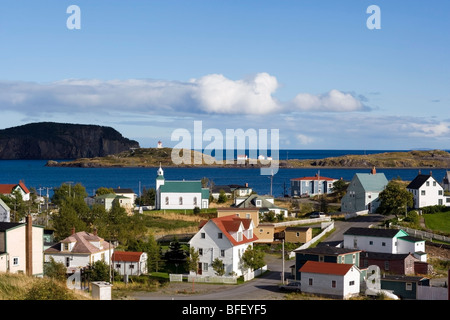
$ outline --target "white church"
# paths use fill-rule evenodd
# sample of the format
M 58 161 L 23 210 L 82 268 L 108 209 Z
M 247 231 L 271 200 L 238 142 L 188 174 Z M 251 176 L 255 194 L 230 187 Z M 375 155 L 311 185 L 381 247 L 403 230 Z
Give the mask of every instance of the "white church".
M 156 183 L 156 199 L 155 207 L 157 210 L 170 209 L 193 209 L 197 207 L 201 209 L 205 209 L 209 207 L 209 195 L 210 193 L 208 188 L 203 188 L 201 181 L 166 181 L 164 177 L 164 173 L 160 165 L 160 167 L 157 172 Z

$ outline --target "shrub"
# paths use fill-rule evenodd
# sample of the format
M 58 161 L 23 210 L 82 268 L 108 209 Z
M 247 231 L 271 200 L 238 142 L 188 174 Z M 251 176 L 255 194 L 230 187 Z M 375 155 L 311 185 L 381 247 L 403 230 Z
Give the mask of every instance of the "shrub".
M 63 283 L 56 281 L 52 279 L 45 279 L 44 281 L 40 281 L 35 283 L 27 293 L 24 300 L 73 300 L 74 298 L 73 294 L 67 289 Z

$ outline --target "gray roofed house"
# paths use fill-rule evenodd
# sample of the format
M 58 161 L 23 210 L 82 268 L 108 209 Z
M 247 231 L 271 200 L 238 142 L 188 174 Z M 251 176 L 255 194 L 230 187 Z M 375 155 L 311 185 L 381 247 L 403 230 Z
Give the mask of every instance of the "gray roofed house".
M 449 200 L 444 195 L 444 190 L 442 186 L 435 180 L 431 173 L 427 175 L 419 173 L 408 185 L 406 189 L 413 194 L 413 208 L 422 208 L 427 206 L 442 205 L 450 206 Z
M 357 249 L 369 252 L 374 252 L 394 254 L 412 253 L 418 259 L 423 262 L 426 262 L 427 258 L 425 252 L 425 240 L 413 237 L 403 230 L 392 229 L 366 228 L 352 227 L 343 233 L 344 239 L 343 248 Z
M 288 215 L 288 209 L 280 207 L 274 204 L 274 198 L 271 196 L 262 196 L 257 194 L 253 194 L 247 197 L 242 197 L 236 198 L 234 206 L 240 208 L 259 208 L 260 213 L 263 214 L 270 212 L 274 212 L 276 214 L 281 214 L 285 217 L 289 216 Z
M 1 199 L 0 200 L 0 222 L 10 222 L 10 209 L 8 205 Z
M 347 192 L 341 200 L 341 211 L 347 213 L 374 213 L 380 204 L 379 197 L 379 193 L 383 191 L 388 183 L 387 179 L 383 173 L 377 173 L 375 168 L 373 168 L 370 173 L 356 173 L 353 178 L 348 187 Z

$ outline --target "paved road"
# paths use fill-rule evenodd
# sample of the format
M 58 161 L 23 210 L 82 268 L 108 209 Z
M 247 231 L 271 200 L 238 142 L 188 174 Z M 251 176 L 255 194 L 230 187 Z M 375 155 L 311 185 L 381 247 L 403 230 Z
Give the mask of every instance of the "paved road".
M 280 300 L 284 299 L 284 293 L 279 291 L 278 286 L 281 282 L 281 272 L 283 263 L 282 259 L 267 254 L 266 260 L 269 272 L 261 276 L 241 285 L 222 285 L 216 286 L 208 284 L 195 284 L 203 289 L 205 289 L 209 292 L 196 294 L 182 294 L 157 292 L 145 293 L 147 292 L 137 293 L 130 295 L 133 299 L 142 300 Z M 350 221 L 335 221 L 335 231 L 323 242 L 332 244 L 337 241 L 343 241 L 343 234 L 349 227 L 367 227 L 382 220 L 386 217 L 372 214 L 355 218 Z M 294 260 L 285 260 L 285 277 L 290 276 L 290 266 L 294 264 Z M 190 289 L 191 284 L 184 284 L 184 287 Z

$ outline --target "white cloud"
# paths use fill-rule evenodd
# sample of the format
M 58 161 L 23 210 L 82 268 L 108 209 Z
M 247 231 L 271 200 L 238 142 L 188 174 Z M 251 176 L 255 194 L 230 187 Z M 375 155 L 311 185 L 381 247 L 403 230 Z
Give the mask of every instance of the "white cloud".
M 252 78 L 247 80 L 239 80 L 235 81 L 228 79 L 222 75 L 218 74 L 207 75 L 197 80 L 191 80 L 192 83 L 196 84 L 194 91 L 193 96 L 200 104 L 202 110 L 208 113 L 241 114 L 266 114 L 275 112 L 280 110 L 280 106 L 272 96 L 278 87 L 278 83 L 276 78 L 266 73 L 259 73 Z
M 308 135 L 301 134 L 296 135 L 297 139 L 301 145 L 307 145 L 313 143 L 315 140 L 315 138 L 307 136 Z
M 321 95 L 314 95 L 307 93 L 300 93 L 293 99 L 292 104 L 295 109 L 301 111 L 317 111 L 340 112 L 346 112 L 359 111 L 364 110 L 364 106 L 361 101 L 357 99 L 349 93 L 344 93 L 334 89 L 325 94 Z
M 48 113 L 72 114 L 90 111 L 101 112 L 130 112 L 152 114 L 208 114 L 263 115 L 281 113 L 287 114 L 300 111 L 320 111 L 347 112 L 363 110 L 363 106 L 361 102 L 350 94 L 332 90 L 325 95 L 299 94 L 292 101 L 280 102 L 274 96 L 279 86 L 277 78 L 267 73 L 259 73 L 247 79 L 235 80 L 229 79 L 220 74 L 212 74 L 185 82 L 145 79 L 111 80 L 106 81 L 95 79 L 68 79 L 49 83 L 21 82 L 6 81 L 0 82 L 0 104 L 3 110 L 21 110 L 29 115 Z
M 412 123 L 410 126 L 416 131 L 411 131 L 411 136 L 417 137 L 421 137 L 421 136 L 433 138 L 443 137 L 447 137 L 450 133 L 450 124 L 448 123 L 440 122 L 438 123 Z

